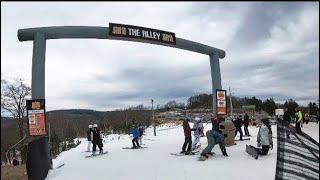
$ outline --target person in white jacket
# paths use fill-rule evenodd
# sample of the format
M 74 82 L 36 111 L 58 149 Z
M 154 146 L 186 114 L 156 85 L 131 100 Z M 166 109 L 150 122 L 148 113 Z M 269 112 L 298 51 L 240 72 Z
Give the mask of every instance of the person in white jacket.
M 259 129 L 259 130 L 257 138 L 257 146 L 260 147 L 262 146 L 262 148 L 255 148 L 260 155 L 264 155 L 268 154 L 269 149 L 272 150 L 273 148 L 272 132 L 270 123 L 268 118 L 265 118 L 261 120 L 263 124 L 261 126 Z
M 192 144 L 192 150 L 200 149 L 201 148 L 200 135 L 201 132 L 200 119 L 199 117 L 196 117 L 195 120 L 193 127 L 194 131 L 194 140 Z M 198 144 L 200 145 L 197 145 Z

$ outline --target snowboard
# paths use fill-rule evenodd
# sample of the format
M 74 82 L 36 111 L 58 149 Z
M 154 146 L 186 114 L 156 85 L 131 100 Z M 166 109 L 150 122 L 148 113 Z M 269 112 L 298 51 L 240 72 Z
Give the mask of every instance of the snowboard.
M 123 149 L 140 149 L 149 148 L 147 147 L 143 146 L 138 148 L 126 147 L 121 148 Z
M 194 151 L 190 152 L 190 154 L 186 155 L 183 153 L 169 153 L 172 155 L 179 156 L 183 156 L 196 155 L 200 154 L 200 151 Z
M 89 158 L 102 155 L 107 154 L 108 154 L 108 151 L 106 151 L 102 153 L 97 153 L 94 155 L 90 155 L 84 157 Z
M 212 151 L 213 155 L 209 155 L 208 153 L 208 158 L 201 156 L 198 157 L 198 161 L 204 161 L 210 158 L 214 155 L 216 154 L 213 152 Z
M 238 139 L 235 139 L 235 141 L 239 141 L 250 140 L 250 138 L 242 138 L 242 140 Z
M 258 159 L 258 153 L 256 149 L 252 146 L 250 145 L 246 145 L 246 152 L 250 155 L 256 159 Z

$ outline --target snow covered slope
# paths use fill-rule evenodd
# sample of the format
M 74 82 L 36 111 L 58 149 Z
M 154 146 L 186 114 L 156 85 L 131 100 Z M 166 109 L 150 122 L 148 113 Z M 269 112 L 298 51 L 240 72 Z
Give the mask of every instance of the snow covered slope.
M 277 152 L 276 150 L 277 146 L 276 139 L 274 139 L 274 149 L 265 156 L 260 156 L 257 161 L 245 152 L 245 145 L 250 144 L 256 146 L 256 137 L 258 129 L 250 126 L 249 130 L 252 136 L 250 141 L 237 141 L 237 145 L 227 147 L 228 157 L 223 157 L 217 144 L 213 150 L 216 154 L 211 158 L 206 161 L 201 162 L 197 160 L 198 155 L 190 156 L 173 156 L 169 154 L 172 152 L 180 152 L 184 140 L 183 129 L 181 125 L 167 124 L 157 128 L 157 136 L 153 136 L 153 128 L 147 129 L 144 137 L 143 142 L 148 148 L 144 149 L 122 149 L 122 147 L 132 146 L 130 135 L 110 135 L 104 139 L 104 150 L 108 150 L 109 154 L 104 155 L 91 158 L 84 158 L 91 153 L 85 151 L 88 142 L 83 138 L 81 144 L 75 148 L 60 154 L 57 158 L 53 160 L 54 169 L 64 163 L 65 165 L 60 168 L 50 170 L 46 180 L 88 180 L 92 179 L 97 180 L 178 180 L 213 179 L 220 180 L 239 179 L 254 180 L 258 179 L 263 180 L 272 180 L 275 176 L 276 160 Z M 319 125 L 314 123 L 310 123 L 301 129 L 319 142 Z M 207 142 L 206 137 L 201 137 L 202 148 L 206 148 Z M 276 126 L 272 126 L 273 136 L 277 135 Z M 211 123 L 205 125 L 205 130 L 211 129 Z

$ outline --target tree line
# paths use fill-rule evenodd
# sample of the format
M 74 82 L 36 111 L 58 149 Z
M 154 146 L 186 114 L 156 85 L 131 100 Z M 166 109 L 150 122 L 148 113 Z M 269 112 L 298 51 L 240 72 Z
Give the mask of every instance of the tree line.
M 60 110 L 50 111 L 46 113 L 46 117 L 47 127 L 50 123 L 50 151 L 52 156 L 54 156 L 62 151 L 75 146 L 73 140 L 77 137 L 86 137 L 86 132 L 89 124 L 97 124 L 104 135 L 112 133 L 119 133 L 125 134 L 129 133 L 132 124 L 140 124 L 146 127 L 153 124 L 152 113 L 152 109 L 141 104 L 113 111 L 98 111 L 81 109 L 65 110 Z M 1 119 L 10 113 L 12 119 L 16 121 L 6 121 L 6 126 L 1 122 L 1 159 L 5 159 L 5 152 L 15 143 L 24 137 L 28 132 L 27 128 L 26 107 L 26 99 L 30 99 L 31 89 L 22 79 L 16 79 L 13 81 L 9 81 L 1 79 Z M 257 110 L 263 110 L 272 115 L 275 109 L 280 108 L 287 107 L 291 115 L 294 116 L 295 108 L 299 107 L 310 114 L 316 114 L 319 109 L 316 102 L 310 102 L 308 107 L 302 107 L 292 99 L 287 100 L 284 104 L 275 103 L 273 98 L 262 100 L 255 97 L 241 97 L 232 96 L 231 99 L 234 108 L 240 109 L 244 105 L 255 105 Z M 163 104 L 158 104 L 154 110 L 155 114 L 175 108 L 184 109 L 192 109 L 199 108 L 212 109 L 212 94 L 203 94 L 192 96 L 187 100 L 187 104 L 173 100 Z M 26 144 L 33 139 L 29 136 L 17 149 L 22 151 L 23 155 L 26 151 Z M 227 96 L 227 101 L 230 102 L 230 96 Z M 230 103 L 227 103 L 228 108 L 230 111 Z M 22 160 L 25 161 L 25 156 L 22 156 Z M 156 125 L 159 122 L 155 121 Z

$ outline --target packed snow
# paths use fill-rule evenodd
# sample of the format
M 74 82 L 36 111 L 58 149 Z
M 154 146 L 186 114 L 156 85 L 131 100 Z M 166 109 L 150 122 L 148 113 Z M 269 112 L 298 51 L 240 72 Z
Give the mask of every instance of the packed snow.
M 153 128 L 146 129 L 143 139 L 143 145 L 149 147 L 144 149 L 122 149 L 122 147 L 132 147 L 131 137 L 128 135 L 111 134 L 104 138 L 104 151 L 108 151 L 108 154 L 90 158 L 84 158 L 92 152 L 84 152 L 87 147 L 87 139 L 81 139 L 81 144 L 77 147 L 61 153 L 56 159 L 53 159 L 53 169 L 49 171 L 46 180 L 63 180 L 67 179 L 74 180 L 87 180 L 91 179 L 98 180 L 185 180 L 206 179 L 227 180 L 231 179 L 262 180 L 269 180 L 274 179 L 275 175 L 277 154 L 277 147 L 276 138 L 274 138 L 274 149 L 270 151 L 267 156 L 261 156 L 256 160 L 245 152 L 246 144 L 257 146 L 256 139 L 259 128 L 253 127 L 248 127 L 252 138 L 247 141 L 237 141 L 235 145 L 226 147 L 229 157 L 222 156 L 219 145 L 215 146 L 213 150 L 216 154 L 212 157 L 205 161 L 196 161 L 199 155 L 185 156 L 174 156 L 169 154 L 173 152 L 180 152 L 184 141 L 184 135 L 182 125 L 169 124 L 165 124 L 157 128 L 157 136 L 153 136 Z M 319 142 L 319 124 L 313 123 L 303 125 L 302 130 Z M 201 146 L 203 150 L 207 144 L 207 137 L 201 137 Z M 276 125 L 272 125 L 273 136 L 277 136 L 277 130 Z M 204 125 L 205 131 L 211 129 L 211 123 Z M 63 164 L 62 168 L 56 168 Z M 239 139 L 239 132 L 236 138 Z M 189 123 L 191 127 L 193 123 Z

